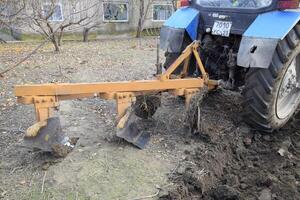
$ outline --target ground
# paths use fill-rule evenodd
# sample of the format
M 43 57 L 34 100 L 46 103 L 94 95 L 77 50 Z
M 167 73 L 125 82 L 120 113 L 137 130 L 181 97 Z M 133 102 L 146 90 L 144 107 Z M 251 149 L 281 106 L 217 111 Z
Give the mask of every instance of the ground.
M 0 79 L 0 199 L 118 199 L 122 200 L 141 199 L 255 199 L 263 200 L 274 199 L 290 200 L 300 199 L 300 145 L 299 116 L 281 130 L 274 134 L 266 135 L 251 130 L 242 120 L 242 98 L 240 93 L 219 89 L 204 99 L 202 111 L 203 121 L 203 130 L 201 134 L 192 135 L 184 126 L 184 100 L 163 94 L 162 106 L 153 118 L 144 122 L 151 135 L 151 140 L 146 149 L 140 150 L 121 140 L 110 139 L 115 131 L 115 102 L 98 99 L 86 99 L 61 102 L 60 109 L 55 114 L 60 116 L 64 132 L 71 137 L 80 137 L 76 147 L 67 157 L 58 159 L 49 154 L 34 152 L 21 146 L 23 136 L 26 129 L 34 123 L 34 111 L 32 106 L 18 105 L 13 94 L 13 85 L 31 83 L 112 81 L 152 79 L 155 72 L 156 52 L 156 40 L 150 38 L 139 41 L 134 39 L 124 40 L 96 41 L 88 43 L 74 42 L 64 43 L 60 53 L 54 53 L 51 44 L 47 45 L 36 54 Z M 39 44 L 36 43 L 16 43 L 0 45 L 0 71 L 16 63 Z M 278 149 L 285 151 L 279 155 Z

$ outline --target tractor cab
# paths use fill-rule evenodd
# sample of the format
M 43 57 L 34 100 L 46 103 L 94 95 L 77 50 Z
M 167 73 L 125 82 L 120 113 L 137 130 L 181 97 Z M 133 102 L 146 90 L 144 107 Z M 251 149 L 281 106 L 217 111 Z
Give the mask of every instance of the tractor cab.
M 296 1 L 260 0 L 195 0 L 190 2 L 190 6 L 200 11 L 201 18 L 202 24 L 199 31 L 202 33 L 213 31 L 212 34 L 224 36 L 228 37 L 229 33 L 234 34 L 243 34 L 259 14 L 276 10 L 281 9 L 297 8 L 299 3 Z
M 244 33 L 249 26 L 256 18 L 260 13 L 268 12 L 277 9 L 277 5 L 276 1 L 268 0 L 227 0 L 223 1 L 217 0 L 196 0 L 192 1 L 190 6 L 200 11 L 200 20 L 202 23 L 199 28 L 200 33 L 210 32 L 214 35 L 219 35 L 223 36 L 228 37 L 230 33 L 239 35 Z

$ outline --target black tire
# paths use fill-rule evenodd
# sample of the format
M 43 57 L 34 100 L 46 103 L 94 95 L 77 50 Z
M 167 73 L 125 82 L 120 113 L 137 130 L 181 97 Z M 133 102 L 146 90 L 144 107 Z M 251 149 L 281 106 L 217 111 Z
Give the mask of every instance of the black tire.
M 265 132 L 271 132 L 282 127 L 286 124 L 296 111 L 299 103 L 299 95 L 298 98 L 291 98 L 288 103 L 294 99 L 298 99 L 298 100 L 293 100 L 297 103 L 293 103 L 292 112 L 287 112 L 286 116 L 280 118 L 279 110 L 281 109 L 278 102 L 282 97 L 282 93 L 285 94 L 281 89 L 281 85 L 288 85 L 283 83 L 283 79 L 286 80 L 288 69 L 293 65 L 298 75 L 298 80 L 296 80 L 299 84 L 300 58 L 300 25 L 296 25 L 283 40 L 280 41 L 277 46 L 270 65 L 268 69 L 256 68 L 252 68 L 247 72 L 245 80 L 245 88 L 243 92 L 245 102 L 244 106 L 245 110 L 245 122 L 249 124 L 253 129 Z M 295 94 L 298 95 L 300 92 L 299 88 L 295 88 Z M 284 97 L 284 100 L 289 99 Z

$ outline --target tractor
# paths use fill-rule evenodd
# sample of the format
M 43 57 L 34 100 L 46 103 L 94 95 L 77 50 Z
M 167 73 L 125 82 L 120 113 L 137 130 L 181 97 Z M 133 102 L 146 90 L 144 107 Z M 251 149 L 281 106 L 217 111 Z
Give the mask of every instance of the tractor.
M 187 117 L 190 129 L 201 132 L 201 117 L 200 110 L 201 103 L 207 92 L 215 89 L 220 86 L 232 90 L 242 90 L 245 98 L 245 121 L 256 131 L 271 132 L 284 126 L 293 116 L 297 111 L 300 101 L 300 10 L 297 10 L 300 0 L 181 0 L 179 9 L 166 21 L 161 29 L 160 40 L 160 48 L 165 51 L 166 60 L 163 66 L 157 62 L 157 73 L 153 80 L 147 80 L 116 82 L 84 83 L 57 83 L 14 86 L 15 94 L 19 103 L 34 105 L 37 123 L 27 129 L 24 140 L 27 146 L 53 153 L 58 145 L 69 148 L 74 146 L 63 133 L 58 118 L 53 117 L 53 110 L 58 110 L 60 101 L 75 99 L 92 98 L 112 99 L 116 101 L 117 115 L 117 136 L 122 138 L 140 148 L 144 148 L 150 140 L 150 135 L 140 130 L 136 118 L 151 118 L 160 105 L 160 98 L 162 93 L 168 93 L 185 99 Z
M 195 40 L 199 40 L 201 44 L 199 52 L 201 58 L 210 78 L 217 80 L 223 80 L 223 88 L 232 89 L 242 88 L 244 100 L 244 113 L 245 121 L 255 130 L 266 132 L 271 132 L 284 126 L 297 111 L 300 100 L 300 26 L 300 12 L 298 0 L 181 0 L 179 9 L 167 20 L 161 30 L 160 39 L 160 46 L 165 52 L 166 60 L 163 67 L 167 70 L 189 43 Z M 193 58 L 191 58 L 190 76 L 198 76 L 198 72 Z M 180 73 L 180 68 L 175 72 Z

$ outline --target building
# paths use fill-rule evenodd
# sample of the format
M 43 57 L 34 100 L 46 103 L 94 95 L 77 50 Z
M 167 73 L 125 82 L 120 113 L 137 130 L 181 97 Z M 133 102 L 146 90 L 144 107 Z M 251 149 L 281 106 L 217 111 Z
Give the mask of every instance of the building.
M 35 3 L 28 3 L 25 10 L 23 12 L 24 17 L 25 15 L 28 23 L 21 23 L 17 28 L 21 33 L 32 34 L 40 31 L 36 25 L 32 23 L 32 20 L 27 20 L 35 16 L 41 15 L 44 16 L 51 15 L 47 20 L 53 25 L 58 27 L 58 26 L 72 22 L 75 24 L 69 27 L 64 31 L 74 33 L 83 31 L 83 29 L 94 26 L 94 30 L 101 34 L 111 34 L 137 31 L 140 17 L 140 10 L 142 5 L 140 0 L 40 0 L 42 1 L 30 0 Z M 142 22 L 144 29 L 161 27 L 164 21 L 170 17 L 176 7 L 173 0 L 144 0 L 144 13 Z M 79 20 L 87 18 L 80 25 L 76 24 Z

